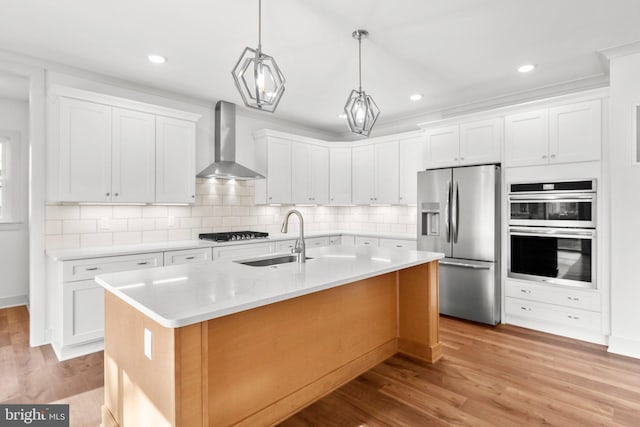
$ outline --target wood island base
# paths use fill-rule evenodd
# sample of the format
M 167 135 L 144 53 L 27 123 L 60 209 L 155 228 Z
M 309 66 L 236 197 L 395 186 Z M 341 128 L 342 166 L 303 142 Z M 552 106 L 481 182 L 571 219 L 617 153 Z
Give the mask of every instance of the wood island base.
M 107 427 L 152 426 L 266 426 L 278 423 L 399 352 L 433 363 L 442 356 L 439 336 L 438 261 L 428 263 L 180 328 L 165 328 L 109 292 L 105 292 L 105 401 L 102 413 L 102 426 Z M 152 333 L 152 359 L 144 355 L 144 328 Z

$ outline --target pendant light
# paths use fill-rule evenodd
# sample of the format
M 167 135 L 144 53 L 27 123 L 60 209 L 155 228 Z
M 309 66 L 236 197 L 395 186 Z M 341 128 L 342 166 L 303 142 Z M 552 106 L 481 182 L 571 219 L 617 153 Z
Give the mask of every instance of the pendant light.
M 368 36 L 368 31 L 364 30 L 355 30 L 352 34 L 353 38 L 358 40 L 358 75 L 359 83 L 358 90 L 352 90 L 345 105 L 344 110 L 349 128 L 353 133 L 365 136 L 369 136 L 372 128 L 379 115 L 380 111 L 371 96 L 366 94 L 362 89 L 361 76 L 361 44 L 362 38 Z
M 256 50 L 246 46 L 232 72 L 235 84 L 241 96 L 245 106 L 269 112 L 274 112 L 285 90 L 285 78 L 278 66 L 274 58 L 262 52 L 261 37 L 261 0 L 259 0 L 258 39 L 258 45 Z

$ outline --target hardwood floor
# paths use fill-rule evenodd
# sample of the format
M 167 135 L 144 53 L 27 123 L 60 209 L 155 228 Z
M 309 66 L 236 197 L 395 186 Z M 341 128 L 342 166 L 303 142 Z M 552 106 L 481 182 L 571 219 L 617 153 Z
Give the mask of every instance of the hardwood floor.
M 434 365 L 424 364 L 402 356 L 393 357 L 285 421 L 280 427 L 317 426 L 345 426 L 349 427 L 466 425 L 485 426 L 555 425 L 560 426 L 620 425 L 635 426 L 640 424 L 640 360 L 609 354 L 604 347 L 507 325 L 492 327 L 441 317 L 441 337 L 444 347 L 444 358 Z M 102 387 L 103 383 L 102 352 L 60 363 L 48 345 L 31 349 L 28 345 L 28 313 L 24 307 L 0 309 L 0 403 L 46 403 Z M 71 425 L 87 425 L 77 418 Z
M 104 386 L 103 385 L 103 356 L 101 352 L 62 362 L 58 361 L 50 345 L 35 347 L 29 347 L 29 316 L 25 306 L 0 309 L 0 403 L 48 403 Z

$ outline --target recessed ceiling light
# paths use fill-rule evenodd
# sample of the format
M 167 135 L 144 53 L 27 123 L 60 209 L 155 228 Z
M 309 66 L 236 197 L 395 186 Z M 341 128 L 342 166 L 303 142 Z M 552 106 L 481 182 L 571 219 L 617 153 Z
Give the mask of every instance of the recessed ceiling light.
M 346 119 L 347 117 L 345 113 L 340 113 L 338 116 L 339 119 Z
M 526 64 L 519 67 L 518 67 L 517 71 L 521 73 L 527 73 L 531 71 L 535 68 L 535 65 L 531 64 Z
M 423 97 L 423 95 L 421 94 L 413 94 L 409 97 L 411 101 L 418 101 L 422 99 Z
M 149 55 L 148 56 L 148 60 L 153 63 L 158 64 L 162 64 L 166 62 L 167 61 L 166 57 L 159 55 L 155 54 L 151 54 Z

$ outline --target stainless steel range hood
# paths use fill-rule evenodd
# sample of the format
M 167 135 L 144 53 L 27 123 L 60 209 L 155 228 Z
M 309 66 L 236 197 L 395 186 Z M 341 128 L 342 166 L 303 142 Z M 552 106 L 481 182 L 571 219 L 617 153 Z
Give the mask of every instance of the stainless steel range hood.
M 215 113 L 214 162 L 199 173 L 196 177 L 209 178 L 236 179 L 241 180 L 264 179 L 264 176 L 236 162 L 236 125 L 235 104 L 224 101 L 217 101 L 215 108 Z

